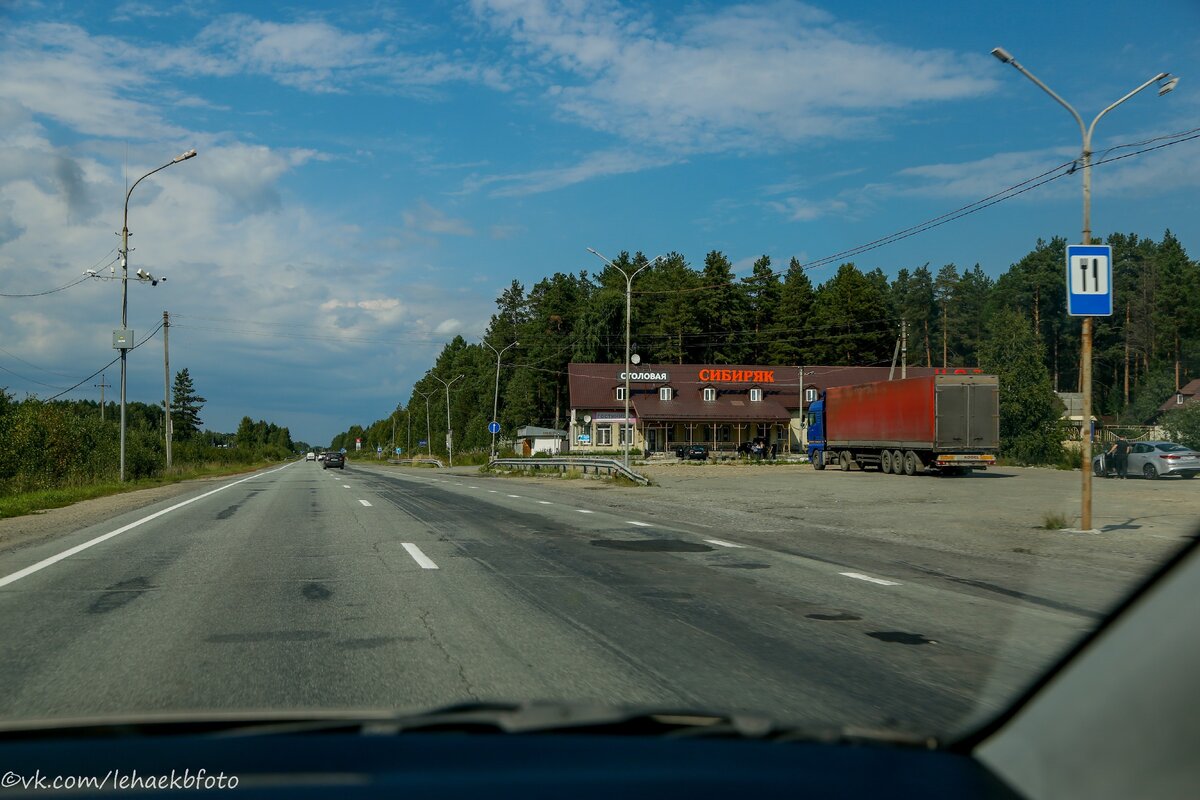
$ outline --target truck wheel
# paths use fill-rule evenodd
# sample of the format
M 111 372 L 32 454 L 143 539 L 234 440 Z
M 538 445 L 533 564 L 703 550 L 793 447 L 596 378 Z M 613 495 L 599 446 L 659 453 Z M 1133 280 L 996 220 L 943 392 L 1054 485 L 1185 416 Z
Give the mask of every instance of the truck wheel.
M 907 451 L 904 456 L 903 469 L 905 475 L 909 476 L 913 476 L 922 471 L 924 467 L 916 453 L 912 451 Z
M 893 472 L 892 457 L 892 452 L 883 449 L 880 456 L 880 467 L 882 472 L 886 474 Z
M 898 475 L 904 474 L 904 454 L 898 450 L 892 451 L 893 474 Z
M 839 461 L 842 471 L 847 472 L 851 470 L 853 463 L 853 459 L 850 451 L 846 450 L 841 452 Z
M 825 466 L 823 455 L 823 451 L 815 450 L 811 456 L 811 463 L 814 469 L 820 471 L 824 470 Z

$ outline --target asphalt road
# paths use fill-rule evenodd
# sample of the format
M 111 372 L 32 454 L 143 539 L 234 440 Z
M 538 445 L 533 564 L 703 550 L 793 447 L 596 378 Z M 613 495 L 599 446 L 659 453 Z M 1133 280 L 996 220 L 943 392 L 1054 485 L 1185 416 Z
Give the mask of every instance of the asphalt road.
M 795 523 L 785 533 L 732 532 L 652 507 L 641 513 L 605 504 L 603 494 L 459 472 L 379 469 L 350 463 L 343 472 L 301 462 L 219 484 L 0 553 L 0 718 L 34 718 L 166 711 L 331 708 L 419 708 L 472 699 L 545 699 L 763 713 L 792 723 L 884 727 L 924 733 L 957 731 L 993 713 L 1101 616 L 1100 603 L 1073 597 L 1069 568 L 1052 574 L 1060 593 L 1034 594 L 1010 568 L 985 569 L 984 558 L 929 551 L 921 557 L 858 537 L 849 523 L 839 537 Z

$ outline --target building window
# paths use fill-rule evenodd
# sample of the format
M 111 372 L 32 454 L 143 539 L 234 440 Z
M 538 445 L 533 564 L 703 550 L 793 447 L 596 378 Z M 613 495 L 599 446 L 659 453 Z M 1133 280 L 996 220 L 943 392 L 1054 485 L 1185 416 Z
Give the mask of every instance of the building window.
M 766 423 L 758 423 L 756 426 L 756 434 L 757 438 L 765 439 L 768 437 L 769 425 Z
M 623 401 L 625 398 L 625 386 L 618 386 L 616 389 L 616 399 Z
M 672 398 L 672 389 L 669 387 L 660 387 L 659 392 L 659 396 L 661 401 L 670 401 Z
M 619 443 L 623 447 L 627 441 L 627 436 L 631 435 L 633 426 L 627 423 L 623 423 L 618 427 L 620 428 Z
M 611 446 L 612 442 L 612 425 L 596 425 L 594 441 L 597 446 Z
M 716 389 L 712 387 L 707 387 L 703 389 L 703 401 L 716 401 Z
M 762 388 L 751 388 L 749 394 L 749 398 L 751 402 L 760 402 L 762 399 Z
M 731 442 L 731 426 L 727 425 L 722 425 L 717 428 L 718 440 L 720 442 Z
M 817 401 L 818 397 L 818 389 L 809 387 L 805 391 L 805 398 L 806 402 L 813 402 Z

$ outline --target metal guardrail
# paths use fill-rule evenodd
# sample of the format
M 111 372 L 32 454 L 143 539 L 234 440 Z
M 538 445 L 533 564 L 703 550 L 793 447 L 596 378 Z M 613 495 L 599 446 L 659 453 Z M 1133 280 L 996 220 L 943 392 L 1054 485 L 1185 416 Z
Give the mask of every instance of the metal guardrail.
M 612 474 L 618 474 L 643 485 L 649 485 L 649 479 L 625 467 L 620 460 L 605 458 L 568 457 L 553 457 L 549 458 L 499 458 L 491 460 L 488 467 L 503 466 L 523 469 L 554 468 L 564 472 L 568 469 L 578 468 L 586 475 L 590 467 L 597 475 L 602 469 Z
M 438 458 L 432 457 L 416 457 L 408 459 L 388 459 L 388 463 L 393 465 L 427 463 L 432 464 L 440 468 L 444 468 L 444 464 Z

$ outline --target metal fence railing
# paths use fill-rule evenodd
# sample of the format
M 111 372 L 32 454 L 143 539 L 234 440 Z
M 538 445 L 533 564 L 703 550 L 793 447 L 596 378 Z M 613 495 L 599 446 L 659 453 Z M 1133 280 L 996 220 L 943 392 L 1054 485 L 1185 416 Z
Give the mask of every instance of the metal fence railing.
M 649 479 L 625 467 L 620 460 L 608 458 L 571 457 L 560 456 L 547 458 L 498 458 L 490 461 L 488 467 L 511 467 L 521 469 L 556 469 L 563 473 L 570 469 L 579 469 L 586 475 L 590 468 L 596 475 L 603 471 L 611 474 L 618 474 L 643 485 L 649 485 Z
M 393 465 L 427 463 L 432 464 L 439 468 L 444 468 L 444 463 L 435 457 L 415 457 L 408 459 L 389 459 L 388 463 Z

